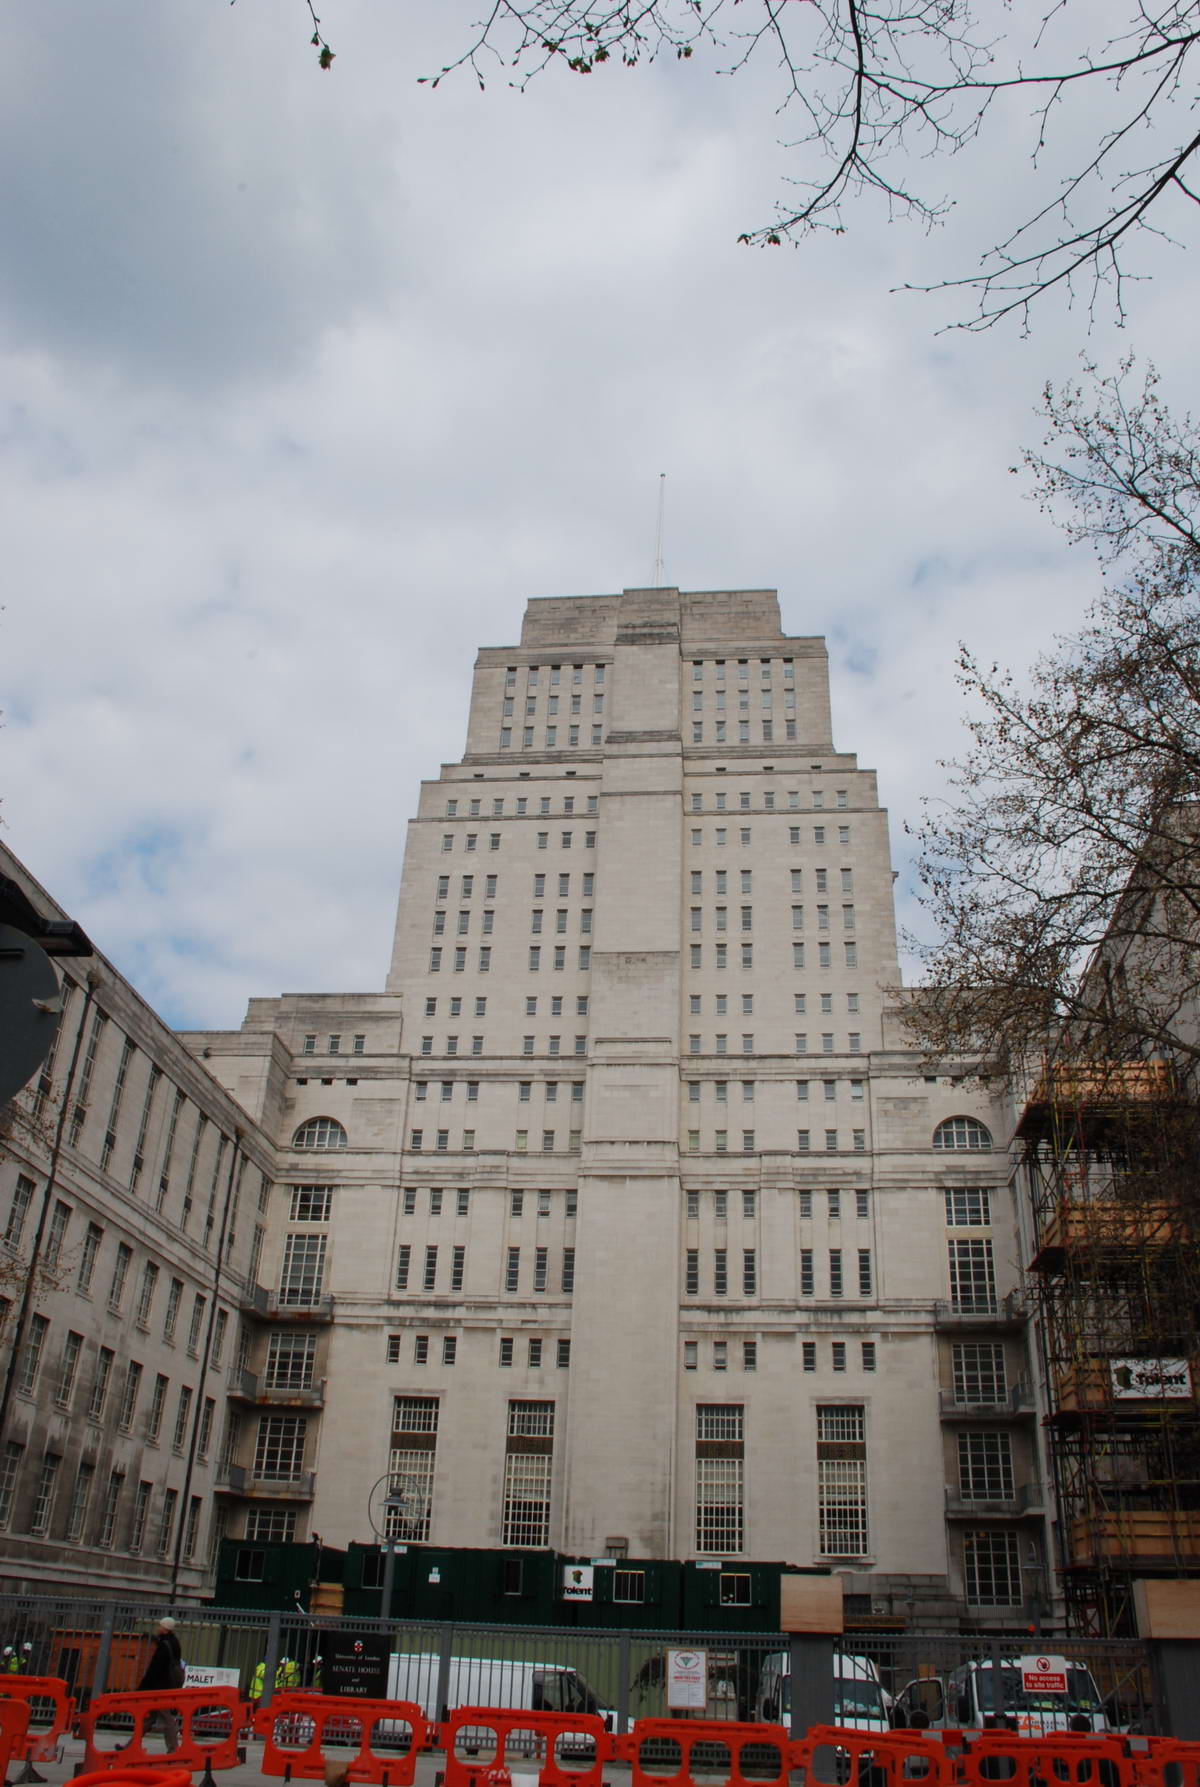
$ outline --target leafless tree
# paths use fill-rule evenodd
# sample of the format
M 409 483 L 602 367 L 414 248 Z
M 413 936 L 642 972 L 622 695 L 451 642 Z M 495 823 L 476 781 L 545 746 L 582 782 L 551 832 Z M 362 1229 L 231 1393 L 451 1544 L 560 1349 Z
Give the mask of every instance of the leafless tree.
M 972 709 L 969 750 L 951 769 L 949 800 L 927 808 L 920 835 L 923 900 L 939 936 L 923 953 L 929 987 L 914 1004 L 916 1025 L 932 1051 L 979 1050 L 990 1056 L 1037 1054 L 1052 1033 L 1086 1055 L 1102 1036 L 1104 1054 L 1137 1058 L 1158 1053 L 1193 1068 L 1200 1065 L 1200 446 L 1192 419 L 1173 420 L 1160 401 L 1152 369 L 1137 397 L 1128 397 L 1129 363 L 1109 379 L 1089 368 L 1084 381 L 1044 395 L 1048 432 L 1041 451 L 1026 455 L 1040 499 L 1056 513 L 1066 501 L 1066 531 L 1096 548 L 1112 579 L 1081 630 L 1036 662 L 1027 683 L 962 651 L 959 678 Z
M 821 229 L 844 231 L 853 208 L 871 194 L 883 200 L 889 214 L 931 225 L 948 215 L 945 195 L 929 185 L 941 161 L 976 140 L 1011 95 L 1028 101 L 1028 148 L 1038 178 L 1032 208 L 982 256 L 978 269 L 948 283 L 978 301 L 961 326 L 980 329 L 1014 313 L 1027 322 L 1034 300 L 1060 287 L 1090 304 L 1108 287 L 1119 311 L 1138 233 L 1187 230 L 1200 194 L 1192 170 L 1200 142 L 1193 79 L 1200 33 L 1200 0 L 1101 0 L 1077 9 L 1049 0 L 1030 10 L 975 0 L 494 0 L 466 44 L 430 81 L 467 69 L 482 85 L 496 72 L 521 85 L 554 66 L 587 77 L 610 65 L 630 67 L 663 56 L 706 59 L 728 74 L 768 61 L 778 76 L 778 109 L 799 169 L 772 219 L 744 232 L 744 242 L 777 245 Z

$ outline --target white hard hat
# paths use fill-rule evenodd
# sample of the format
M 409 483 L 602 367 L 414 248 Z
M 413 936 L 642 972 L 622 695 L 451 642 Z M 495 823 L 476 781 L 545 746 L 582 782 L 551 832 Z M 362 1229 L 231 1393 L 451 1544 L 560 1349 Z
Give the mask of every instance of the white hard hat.
M 4 1647 L 2 1655 L 9 1656 L 13 1654 L 13 1646 L 9 1645 Z

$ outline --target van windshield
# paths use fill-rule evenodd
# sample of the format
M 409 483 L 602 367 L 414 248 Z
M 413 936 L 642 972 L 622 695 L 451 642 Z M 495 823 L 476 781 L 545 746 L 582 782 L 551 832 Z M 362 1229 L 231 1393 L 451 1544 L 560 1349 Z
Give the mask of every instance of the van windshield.
M 1066 1695 L 1043 1691 L 1025 1692 L 1020 1671 L 1013 1666 L 1002 1666 L 999 1673 L 1004 1710 L 1092 1714 L 1101 1710 L 1102 1703 L 1094 1681 L 1086 1668 L 1069 1667 L 1067 1671 L 1067 1690 Z M 983 1712 L 995 1712 L 994 1669 L 987 1667 L 973 1671 L 979 1708 Z
M 838 1677 L 834 1684 L 834 1720 L 877 1719 L 886 1723 L 887 1715 L 880 1684 L 869 1678 L 850 1678 Z M 791 1677 L 785 1677 L 781 1685 L 781 1716 L 791 1714 Z

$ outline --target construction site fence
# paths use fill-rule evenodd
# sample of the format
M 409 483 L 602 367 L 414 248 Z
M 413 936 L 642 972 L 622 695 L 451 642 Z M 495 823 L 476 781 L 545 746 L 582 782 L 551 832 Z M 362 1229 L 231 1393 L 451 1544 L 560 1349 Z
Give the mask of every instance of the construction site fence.
M 205 1605 L 0 1595 L 0 1650 L 9 1645 L 28 1676 L 60 1678 L 81 1711 L 99 1694 L 137 1692 L 150 1655 L 157 1619 L 169 1613 L 176 1621 L 182 1652 L 196 1685 L 222 1686 L 251 1699 L 259 1666 L 265 1704 L 277 1687 L 306 1690 L 319 1686 L 323 1635 L 332 1629 L 359 1636 L 386 1635 L 390 1653 L 436 1660 L 441 1682 L 450 1678 L 450 1660 L 486 1659 L 498 1665 L 551 1664 L 573 1671 L 622 1733 L 636 1720 L 668 1716 L 666 1654 L 670 1649 L 703 1649 L 707 1658 L 706 1717 L 746 1722 L 756 1718 L 763 1661 L 788 1649 L 782 1634 L 541 1627 L 331 1617 L 295 1611 L 265 1612 Z M 1156 1709 L 1149 1647 L 1138 1641 L 956 1632 L 944 1635 L 872 1630 L 846 1633 L 836 1644 L 850 1658 L 868 1660 L 887 1696 L 896 1696 L 913 1680 L 938 1676 L 947 1682 L 958 1668 L 973 1661 L 1000 1665 L 1023 1654 L 1048 1650 L 1090 1670 L 1112 1726 L 1150 1733 L 1165 1729 Z M 849 1681 L 862 1670 L 858 1661 L 835 1673 Z
M 150 1728 L 157 1723 L 173 1746 L 165 1767 L 213 1777 L 213 1771 L 236 1767 L 245 1760 L 236 1739 L 251 1731 L 264 1741 L 259 1766 L 265 1776 L 378 1783 L 380 1787 L 413 1787 L 419 1754 L 433 1752 L 443 1787 L 508 1787 L 514 1768 L 543 1787 L 603 1787 L 606 1766 L 627 1766 L 632 1787 L 793 1787 L 795 1781 L 817 1787 L 896 1787 L 915 1780 L 933 1787 L 989 1787 L 1002 1780 L 1019 1787 L 1198 1787 L 1200 1744 L 1166 1737 L 1061 1732 L 866 1730 L 818 1724 L 799 1735 L 780 1724 L 678 1717 L 638 1720 L 628 1733 L 613 1732 L 594 1714 L 464 1705 L 445 1721 L 430 1721 L 413 1701 L 345 1699 L 283 1690 L 269 1707 L 243 1705 L 227 1693 L 215 1702 L 209 1689 L 186 1689 L 143 1694 L 98 1696 L 79 1721 L 85 1741 L 84 1781 L 131 1787 L 167 1787 L 150 1772 L 164 1765 L 148 1748 Z M 0 1680 L 0 1742 L 6 1762 L 26 1705 L 6 1701 Z M 130 1736 L 115 1744 L 111 1728 L 132 1722 Z M 219 1731 L 203 1732 L 209 1714 L 218 1714 Z

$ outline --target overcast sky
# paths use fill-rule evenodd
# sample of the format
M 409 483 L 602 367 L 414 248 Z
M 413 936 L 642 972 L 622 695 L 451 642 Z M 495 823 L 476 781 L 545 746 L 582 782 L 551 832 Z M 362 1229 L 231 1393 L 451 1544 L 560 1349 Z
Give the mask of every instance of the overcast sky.
M 319 71 L 300 0 L 7 0 L 0 77 L 0 507 L 4 556 L 0 624 L 0 792 L 6 841 L 171 1023 L 235 1027 L 251 994 L 381 987 L 405 835 L 420 780 L 461 755 L 475 648 L 515 642 L 528 597 L 613 591 L 652 580 L 659 472 L 668 473 L 664 580 L 684 588 L 778 587 L 787 631 L 829 636 L 837 743 L 880 771 L 908 918 L 913 915 L 903 828 L 963 741 L 953 662 L 958 639 L 1019 668 L 1080 617 L 1098 582 L 1091 562 L 1064 544 L 1008 469 L 1040 432 L 1033 410 L 1044 380 L 1071 376 L 1084 349 L 1108 366 L 1128 349 L 1156 359 L 1172 406 L 1196 405 L 1197 259 L 1166 245 L 1140 263 L 1157 277 L 1130 290 L 1125 333 L 1053 305 L 1032 332 L 938 333 L 954 304 L 889 289 L 963 271 L 1024 188 L 1022 117 L 1010 111 L 970 159 L 931 177 L 959 200 L 952 223 L 932 238 L 864 209 L 847 232 L 792 251 L 739 248 L 738 231 L 767 221 L 787 168 L 768 70 L 728 79 L 715 62 L 543 77 L 523 93 L 461 79 L 432 92 L 415 82 L 459 48 L 473 9 L 457 0 L 326 0 L 321 15 L 338 60 Z

